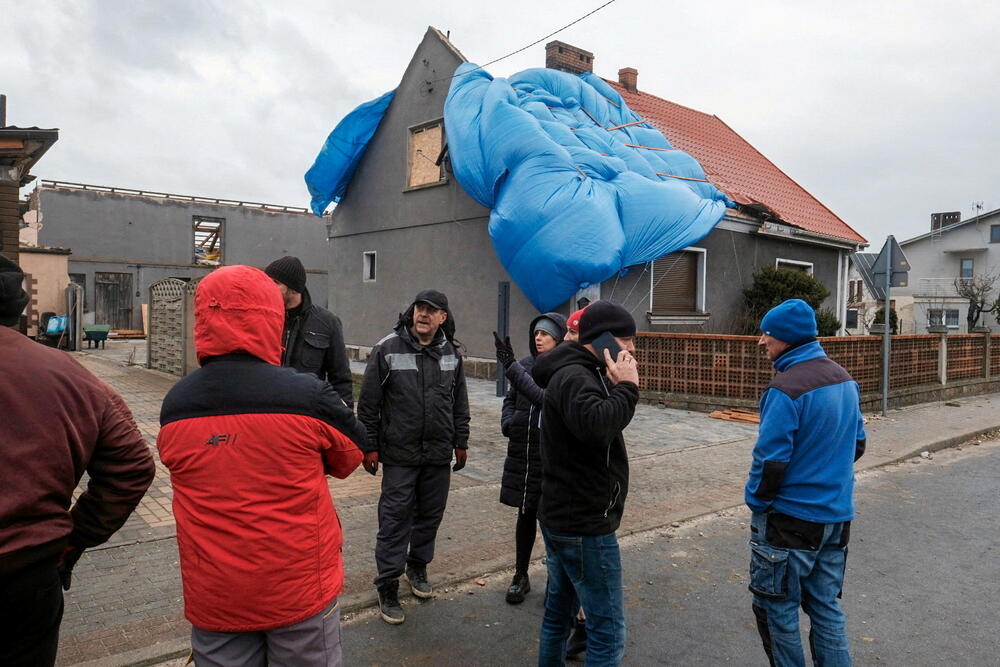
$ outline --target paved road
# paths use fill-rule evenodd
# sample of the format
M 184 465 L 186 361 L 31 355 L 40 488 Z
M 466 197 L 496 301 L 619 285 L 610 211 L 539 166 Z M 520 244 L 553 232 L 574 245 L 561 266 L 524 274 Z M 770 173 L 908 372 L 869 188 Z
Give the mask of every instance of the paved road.
M 1000 593 L 1000 518 L 997 489 L 1000 478 L 1000 441 L 955 449 L 861 474 L 857 491 L 858 517 L 854 525 L 844 596 L 856 665 L 1000 665 L 1000 615 L 995 602 Z M 741 508 L 684 524 L 679 528 L 630 536 L 622 541 L 629 633 L 626 665 L 767 665 L 752 620 L 746 586 L 748 513 Z M 407 622 L 392 628 L 367 611 L 346 618 L 344 633 L 348 665 L 529 665 L 535 660 L 542 597 L 536 588 L 521 607 L 507 606 L 501 598 L 510 573 L 488 577 L 485 586 L 470 585 L 450 589 L 431 602 L 406 601 Z M 544 573 L 536 568 L 532 580 L 539 589 L 544 585 Z

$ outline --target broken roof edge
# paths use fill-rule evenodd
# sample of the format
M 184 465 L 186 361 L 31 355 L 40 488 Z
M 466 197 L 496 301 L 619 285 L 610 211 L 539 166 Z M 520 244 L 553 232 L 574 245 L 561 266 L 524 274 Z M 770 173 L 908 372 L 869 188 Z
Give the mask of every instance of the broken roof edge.
M 468 59 L 464 55 L 450 40 L 449 34 L 442 33 L 441 30 L 433 26 L 428 26 L 427 34 L 435 34 L 445 46 L 447 46 L 456 56 L 460 58 L 462 62 L 468 62 Z
M 198 204 L 237 207 L 271 213 L 284 213 L 314 217 L 308 208 L 230 199 L 206 197 L 195 195 L 185 195 L 113 186 L 105 186 L 72 182 L 50 179 L 39 179 L 36 185 L 35 192 L 42 190 L 62 190 L 85 191 L 126 196 L 138 196 Z
M 817 232 L 809 232 L 814 234 L 853 241 L 867 245 L 869 241 L 821 201 L 790 176 L 762 152 L 753 145 L 721 118 L 714 114 L 711 116 L 715 118 L 741 141 L 775 169 L 804 194 L 811 198 L 846 228 L 855 234 L 856 239 L 850 239 L 846 237 L 828 235 Z

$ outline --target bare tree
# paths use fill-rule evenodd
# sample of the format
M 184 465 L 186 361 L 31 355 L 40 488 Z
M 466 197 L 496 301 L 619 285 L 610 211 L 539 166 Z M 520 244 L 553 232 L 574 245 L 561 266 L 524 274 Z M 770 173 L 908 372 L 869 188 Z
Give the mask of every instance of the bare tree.
M 993 291 L 1000 274 L 992 272 L 977 274 L 970 278 L 956 278 L 954 282 L 956 294 L 968 301 L 968 310 L 967 319 L 968 329 L 970 333 L 978 324 L 981 316 L 985 313 L 995 313 L 1000 315 L 1000 299 L 992 296 Z

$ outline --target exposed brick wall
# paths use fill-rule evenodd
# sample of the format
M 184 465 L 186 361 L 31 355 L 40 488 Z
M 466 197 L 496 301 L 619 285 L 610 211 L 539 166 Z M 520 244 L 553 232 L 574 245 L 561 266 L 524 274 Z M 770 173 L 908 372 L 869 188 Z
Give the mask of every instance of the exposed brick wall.
M 546 60 L 545 67 L 553 69 L 557 69 L 576 74 L 593 71 L 593 53 L 565 43 L 560 41 L 552 41 L 546 45 Z
M 19 188 L 15 185 L 0 184 L 0 252 L 13 261 L 18 263 L 19 213 L 19 204 L 18 200 Z

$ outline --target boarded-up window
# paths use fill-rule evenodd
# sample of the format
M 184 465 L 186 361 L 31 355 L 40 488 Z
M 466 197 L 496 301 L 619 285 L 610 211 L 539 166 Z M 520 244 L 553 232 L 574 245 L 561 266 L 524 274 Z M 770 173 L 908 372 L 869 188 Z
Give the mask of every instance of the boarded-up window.
M 443 124 L 439 121 L 411 129 L 409 138 L 408 177 L 407 186 L 411 188 L 442 182 L 444 178 L 443 166 L 437 162 L 442 150 L 443 130 Z
M 679 251 L 665 256 L 653 262 L 652 279 L 652 314 L 683 313 L 697 313 L 697 301 L 698 253 L 687 251 Z

